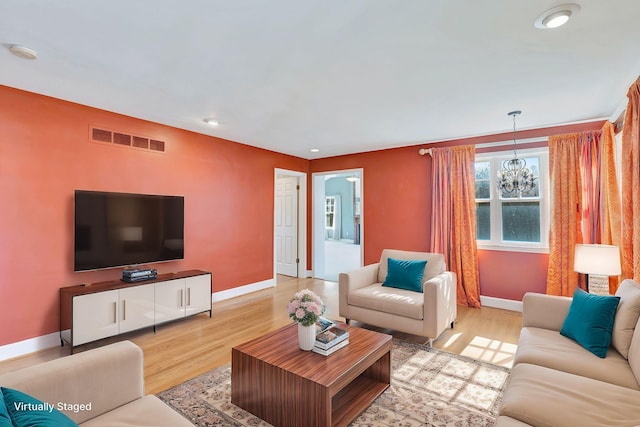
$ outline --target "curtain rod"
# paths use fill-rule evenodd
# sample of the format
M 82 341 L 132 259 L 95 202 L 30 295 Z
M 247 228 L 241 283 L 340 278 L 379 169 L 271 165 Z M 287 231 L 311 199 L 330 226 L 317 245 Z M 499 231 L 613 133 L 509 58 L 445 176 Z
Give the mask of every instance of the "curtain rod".
M 507 146 L 513 143 L 513 140 L 504 140 L 488 143 L 472 144 L 470 145 L 475 145 L 476 149 L 489 148 Z M 521 139 L 517 140 L 517 144 L 527 144 L 540 142 L 544 142 L 548 141 L 548 137 L 536 137 L 534 138 Z M 421 156 L 428 155 L 432 156 L 432 148 L 421 148 L 417 151 Z

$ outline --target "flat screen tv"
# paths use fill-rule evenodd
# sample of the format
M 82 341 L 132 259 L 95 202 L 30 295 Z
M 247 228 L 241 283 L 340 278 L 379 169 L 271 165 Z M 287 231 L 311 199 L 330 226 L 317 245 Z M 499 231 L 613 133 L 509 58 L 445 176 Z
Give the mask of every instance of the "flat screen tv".
M 150 195 L 76 190 L 74 198 L 74 271 L 84 271 L 184 259 L 184 196 Z

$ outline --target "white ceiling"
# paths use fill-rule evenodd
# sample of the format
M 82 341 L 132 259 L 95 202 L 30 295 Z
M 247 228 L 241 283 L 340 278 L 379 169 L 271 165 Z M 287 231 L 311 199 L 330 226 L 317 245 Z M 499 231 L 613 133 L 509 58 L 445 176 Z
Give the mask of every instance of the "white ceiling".
M 309 159 L 510 131 L 513 124 L 507 112 L 521 108 L 518 130 L 613 117 L 626 105 L 626 91 L 640 73 L 640 0 L 575 0 L 582 8 L 565 26 L 552 30 L 535 29 L 533 22 L 540 13 L 564 2 L 539 0 L 135 0 L 1 0 L 0 9 L 0 84 Z M 23 44 L 36 50 L 40 56 L 34 62 L 18 58 L 8 52 L 9 44 Z M 221 124 L 215 129 L 202 122 L 205 117 L 215 117 Z

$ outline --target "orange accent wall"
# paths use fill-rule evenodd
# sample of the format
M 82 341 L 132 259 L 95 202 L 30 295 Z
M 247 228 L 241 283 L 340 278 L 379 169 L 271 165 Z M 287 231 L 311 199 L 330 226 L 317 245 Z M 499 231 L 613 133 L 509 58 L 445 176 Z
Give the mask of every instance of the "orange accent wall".
M 185 257 L 184 261 L 152 264 L 160 273 L 196 268 L 212 271 L 214 292 L 273 278 L 273 228 L 274 168 L 308 172 L 309 160 L 281 154 L 2 86 L 0 87 L 0 192 L 2 203 L 0 210 L 0 313 L 0 346 L 57 331 L 59 322 L 58 289 L 63 286 L 120 278 L 120 269 L 73 273 L 73 193 L 75 189 L 178 195 L 185 195 Z M 87 141 L 90 125 L 156 138 L 166 142 L 165 154 Z
M 524 294 L 528 292 L 546 293 L 546 286 L 548 262 L 548 253 L 532 253 L 486 250 L 478 250 L 478 257 L 480 284 L 482 296 L 521 301 Z

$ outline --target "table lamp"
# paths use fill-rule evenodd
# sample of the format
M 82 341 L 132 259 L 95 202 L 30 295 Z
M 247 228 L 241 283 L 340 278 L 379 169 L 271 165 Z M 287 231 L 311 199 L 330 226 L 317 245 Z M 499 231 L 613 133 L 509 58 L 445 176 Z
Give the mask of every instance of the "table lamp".
M 609 276 L 616 276 L 621 274 L 620 252 L 617 246 L 594 244 L 577 244 L 575 247 L 574 271 L 588 275 L 588 291 L 591 293 L 609 295 Z

